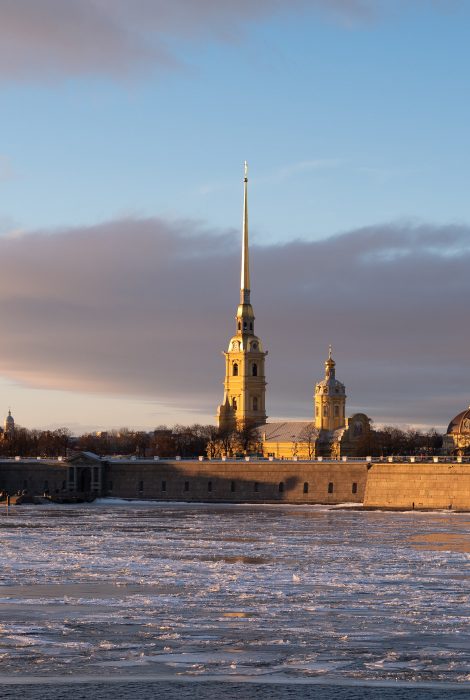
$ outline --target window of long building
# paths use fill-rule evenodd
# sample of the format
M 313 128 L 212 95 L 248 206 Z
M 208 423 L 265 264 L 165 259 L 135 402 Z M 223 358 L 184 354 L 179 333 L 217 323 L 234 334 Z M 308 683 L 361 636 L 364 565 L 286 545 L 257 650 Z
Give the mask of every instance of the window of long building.
M 352 494 L 356 494 L 357 492 L 357 484 L 358 483 L 354 482 L 352 484 Z
M 284 491 L 284 482 L 280 482 L 278 486 L 279 493 L 283 493 Z
M 184 491 L 189 491 L 189 481 L 185 481 L 184 484 Z
M 139 481 L 139 491 L 143 491 L 144 487 L 144 483 L 143 481 Z
M 328 493 L 331 494 L 332 494 L 334 490 L 334 486 L 333 482 L 329 482 L 328 487 Z
M 208 492 L 212 492 L 212 481 L 209 481 L 207 485 L 207 488 Z
M 259 491 L 259 484 L 260 483 L 256 482 L 254 484 L 254 491 L 257 492 Z
M 232 493 L 235 492 L 236 488 L 236 484 L 235 481 L 231 481 L 231 491 Z
M 162 492 L 166 491 L 167 485 L 166 481 L 164 479 L 161 483 L 161 488 Z
M 309 486 L 308 482 L 304 482 L 303 489 L 303 493 L 306 494 L 309 492 Z

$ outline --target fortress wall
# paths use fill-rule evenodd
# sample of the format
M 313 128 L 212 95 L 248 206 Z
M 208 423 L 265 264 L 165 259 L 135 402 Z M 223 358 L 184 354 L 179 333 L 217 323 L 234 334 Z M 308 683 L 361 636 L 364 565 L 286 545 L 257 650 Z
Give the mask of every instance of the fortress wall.
M 197 501 L 314 503 L 329 503 L 352 502 L 361 503 L 364 497 L 367 475 L 367 466 L 363 463 L 273 462 L 239 461 L 235 462 L 209 461 L 199 462 L 182 460 L 177 462 L 108 462 L 105 474 L 104 492 L 108 495 L 131 498 L 153 498 L 171 500 Z M 333 484 L 333 492 L 329 494 L 329 484 Z M 308 484 L 308 492 L 304 493 L 304 484 Z M 356 493 L 353 493 L 353 484 L 356 484 Z
M 101 495 L 128 498 L 144 498 L 174 501 L 200 502 L 333 504 L 352 502 L 371 508 L 410 509 L 423 509 L 448 508 L 470 510 L 470 464 L 448 463 L 392 463 L 368 464 L 363 462 L 253 461 L 157 461 L 103 460 L 100 467 L 103 471 Z M 63 486 L 67 479 L 68 463 L 49 460 L 32 460 L 10 461 L 0 461 L 0 489 L 12 494 L 26 488 L 30 494 L 42 494 L 47 487 L 52 496 L 57 491 L 64 495 Z M 304 493 L 304 484 L 308 484 L 308 492 Z M 329 484 L 333 484 L 333 492 L 329 493 Z
M 8 461 L 0 462 L 0 491 L 5 491 L 12 495 L 19 491 L 27 490 L 29 494 L 41 495 L 46 489 L 53 495 L 57 490 L 61 491 L 66 483 L 67 475 L 67 467 L 66 463 L 46 460 L 36 461 L 28 461 L 24 460 L 19 462 L 13 461 Z
M 135 498 L 140 497 L 173 500 L 196 501 L 317 503 L 334 504 L 342 502 L 363 503 L 367 476 L 367 466 L 363 463 L 273 462 L 260 461 L 238 462 L 209 461 L 199 462 L 189 461 L 145 463 L 137 462 L 108 462 L 104 486 L 107 495 Z M 305 483 L 309 491 L 304 493 Z M 329 493 L 330 483 L 334 489 Z
M 364 506 L 395 509 L 412 509 L 414 504 L 414 509 L 429 509 L 446 508 L 450 506 L 455 509 L 470 510 L 470 464 L 432 463 L 393 463 L 389 464 L 374 464 L 369 471 L 364 500 Z

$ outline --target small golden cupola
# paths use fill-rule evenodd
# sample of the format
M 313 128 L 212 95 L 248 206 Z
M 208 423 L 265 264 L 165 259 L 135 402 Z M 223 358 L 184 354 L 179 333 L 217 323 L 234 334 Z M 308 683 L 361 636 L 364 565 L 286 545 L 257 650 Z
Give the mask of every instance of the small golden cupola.
M 325 378 L 316 384 L 315 389 L 314 401 L 315 419 L 315 427 L 322 430 L 333 431 L 345 427 L 345 407 L 346 399 L 345 386 L 340 381 L 336 379 L 336 364 L 332 356 L 332 347 L 330 344 L 328 358 L 325 362 Z
M 236 333 L 230 340 L 227 352 L 224 353 L 226 364 L 224 386 L 224 399 L 218 410 L 217 421 L 220 429 L 229 429 L 249 424 L 258 425 L 266 422 L 265 399 L 265 358 L 267 354 L 263 349 L 262 342 L 254 333 L 254 323 L 255 319 L 250 297 L 249 247 L 248 234 L 248 177 L 247 164 L 245 161 L 244 182 L 243 228 L 242 243 L 240 299 L 236 316 Z

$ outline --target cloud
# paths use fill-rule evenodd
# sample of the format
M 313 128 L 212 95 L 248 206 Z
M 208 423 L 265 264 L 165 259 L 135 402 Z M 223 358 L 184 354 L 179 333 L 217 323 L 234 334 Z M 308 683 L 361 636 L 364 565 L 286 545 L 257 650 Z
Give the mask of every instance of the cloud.
M 234 39 L 245 26 L 279 13 L 320 10 L 344 19 L 364 19 L 373 15 L 377 6 L 377 0 L 291 0 L 288 7 L 280 0 L 184 0 L 75 0 L 0 0 L 0 79 L 39 79 L 86 75 L 105 75 L 120 79 L 154 66 L 174 66 L 178 64 L 174 46 L 180 40 L 214 38 L 224 41 Z
M 238 300 L 239 232 L 213 232 L 188 221 L 170 223 L 156 219 L 126 219 L 88 228 L 24 234 L 15 238 L 0 238 L 0 375 L 28 386 L 86 391 L 104 395 L 138 396 L 211 415 L 221 400 L 224 365 L 221 354 L 234 330 L 233 318 Z M 442 425 L 468 404 L 470 393 L 468 301 L 469 296 L 470 228 L 466 226 L 435 226 L 402 223 L 361 229 L 321 241 L 252 247 L 252 294 L 258 332 L 267 347 L 268 413 L 272 416 L 309 417 L 314 383 L 321 377 L 329 342 L 333 344 L 339 378 L 346 383 L 349 410 L 364 410 L 377 421 Z

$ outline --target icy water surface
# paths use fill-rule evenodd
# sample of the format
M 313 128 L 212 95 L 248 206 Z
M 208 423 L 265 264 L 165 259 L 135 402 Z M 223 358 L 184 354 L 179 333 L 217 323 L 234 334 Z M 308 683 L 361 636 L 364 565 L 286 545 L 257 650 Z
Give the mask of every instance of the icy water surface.
M 450 513 L 384 513 L 320 507 L 242 506 L 101 502 L 82 506 L 20 507 L 0 512 L 1 567 L 0 572 L 0 682 L 63 677 L 106 680 L 129 679 L 173 681 L 229 681 L 224 694 L 228 700 L 231 687 L 247 679 L 245 697 L 290 697 L 289 683 L 337 684 L 345 687 L 380 684 L 385 699 L 387 686 L 400 685 L 406 698 L 409 686 L 451 693 L 470 691 L 470 515 Z M 285 695 L 255 693 L 256 687 L 267 682 L 273 688 L 287 683 Z M 206 683 L 193 683 L 192 695 L 183 694 L 184 683 L 173 697 L 196 697 Z M 15 686 L 4 685 L 0 697 L 15 697 Z M 39 697 L 72 697 L 59 688 Z M 305 685 L 302 697 L 320 697 Z

